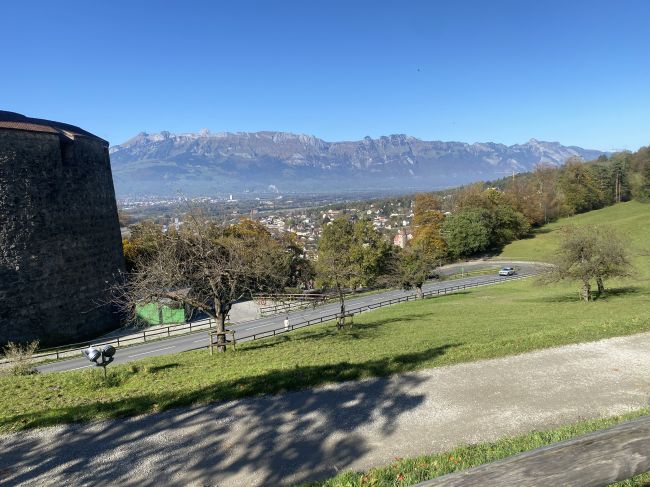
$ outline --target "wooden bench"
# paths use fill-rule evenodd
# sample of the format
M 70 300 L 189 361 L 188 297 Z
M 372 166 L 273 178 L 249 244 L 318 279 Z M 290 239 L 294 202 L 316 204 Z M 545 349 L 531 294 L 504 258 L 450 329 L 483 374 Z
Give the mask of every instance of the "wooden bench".
M 231 344 L 233 351 L 236 351 L 236 345 L 235 330 L 225 330 L 224 332 L 208 331 L 210 347 L 210 354 L 213 355 L 214 346 L 223 346 L 227 348 L 228 344 Z M 227 335 L 231 335 L 232 339 L 228 340 Z M 219 339 L 221 337 L 223 337 L 223 340 L 220 344 Z
M 346 313 L 342 315 L 341 314 L 337 315 L 337 329 L 340 329 L 347 325 L 351 327 L 354 323 L 353 321 L 354 313 Z M 349 317 L 349 321 L 345 320 Z

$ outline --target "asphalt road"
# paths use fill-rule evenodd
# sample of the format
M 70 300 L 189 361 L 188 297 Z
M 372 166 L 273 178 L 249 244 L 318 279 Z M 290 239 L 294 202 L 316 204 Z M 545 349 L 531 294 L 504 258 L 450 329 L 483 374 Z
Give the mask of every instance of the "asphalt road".
M 207 347 L 208 341 L 206 330 L 191 333 L 118 349 L 113 364 L 125 363 L 144 358 L 177 353 L 190 350 Z M 237 341 L 247 341 L 245 337 L 266 332 L 275 329 L 283 328 L 285 313 L 242 323 L 230 325 L 229 329 L 236 330 Z M 351 310 L 358 307 L 371 306 L 382 301 L 413 295 L 415 291 L 390 290 L 346 300 L 346 309 Z M 307 320 L 312 320 L 337 313 L 339 309 L 339 303 L 330 303 L 318 307 L 288 312 L 289 322 L 296 325 Z M 430 281 L 422 287 L 425 292 L 465 284 L 488 284 L 499 276 L 490 274 L 444 281 Z M 80 358 L 53 362 L 38 366 L 37 370 L 42 373 L 71 371 L 95 366 L 81 355 Z M 499 281 L 506 281 L 536 274 L 536 265 L 531 263 L 518 263 L 498 262 L 500 263 L 468 264 L 463 266 L 465 271 L 500 265 L 517 267 L 517 275 L 510 277 L 501 277 Z M 448 267 L 443 271 L 450 272 L 452 268 Z

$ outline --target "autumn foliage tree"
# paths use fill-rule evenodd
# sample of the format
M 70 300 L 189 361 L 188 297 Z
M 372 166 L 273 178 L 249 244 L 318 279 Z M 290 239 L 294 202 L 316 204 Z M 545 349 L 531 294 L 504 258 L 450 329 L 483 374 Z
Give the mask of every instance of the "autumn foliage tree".
M 520 176 L 509 180 L 504 192 L 505 199 L 510 206 L 524 216 L 530 226 L 540 225 L 544 223 L 545 215 L 541 192 L 538 189 L 533 178 L 525 177 Z
M 549 165 L 543 164 L 538 164 L 535 168 L 533 175 L 534 185 L 532 189 L 539 195 L 540 210 L 542 218 L 537 224 L 545 224 L 556 220 L 560 214 L 562 203 L 562 198 L 558 191 L 557 185 L 558 169 Z
M 602 191 L 602 187 L 598 184 L 593 171 L 579 160 L 569 160 L 563 168 L 559 180 L 559 187 L 563 194 L 565 206 L 569 215 L 585 212 L 605 206 L 604 201 L 605 197 Z
M 446 253 L 446 243 L 442 235 L 442 226 L 445 217 L 441 209 L 441 205 L 439 199 L 434 195 L 430 193 L 418 193 L 415 197 L 413 207 L 413 237 L 412 244 L 418 251 L 427 253 L 429 260 L 438 260 L 443 258 Z
M 131 227 L 131 236 L 127 239 L 123 239 L 123 253 L 125 260 L 125 266 L 128 273 L 132 272 L 136 269 L 137 263 L 143 261 L 146 257 L 150 256 L 156 251 L 157 243 L 163 233 L 162 225 L 158 225 L 151 221 L 146 220 L 136 224 Z

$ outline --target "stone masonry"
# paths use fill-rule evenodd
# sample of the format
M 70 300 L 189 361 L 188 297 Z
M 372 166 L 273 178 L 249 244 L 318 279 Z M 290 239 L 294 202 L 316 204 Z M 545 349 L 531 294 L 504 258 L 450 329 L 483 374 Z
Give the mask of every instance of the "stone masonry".
M 89 338 L 119 326 L 119 318 L 108 304 L 108 289 L 124 266 L 115 196 L 110 165 L 107 142 L 77 127 L 55 122 L 28 118 L 9 112 L 0 112 L 0 347 L 8 341 L 27 341 L 38 339 L 42 346 L 73 342 Z

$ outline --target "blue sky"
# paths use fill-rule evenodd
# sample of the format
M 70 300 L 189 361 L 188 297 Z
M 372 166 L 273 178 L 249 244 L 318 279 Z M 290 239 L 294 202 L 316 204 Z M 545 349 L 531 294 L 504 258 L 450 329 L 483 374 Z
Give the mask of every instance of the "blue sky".
M 384 1 L 135 1 L 6 1 L 1 3 L 0 109 L 77 124 L 117 144 L 142 131 L 241 131 L 278 130 L 312 134 L 327 140 L 349 140 L 403 132 L 427 140 L 491 141 L 514 144 L 534 138 L 599 149 L 633 149 L 650 143 L 650 2 L 642 1 Z

